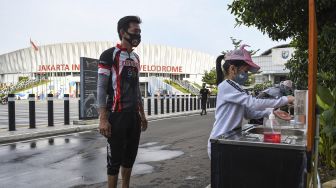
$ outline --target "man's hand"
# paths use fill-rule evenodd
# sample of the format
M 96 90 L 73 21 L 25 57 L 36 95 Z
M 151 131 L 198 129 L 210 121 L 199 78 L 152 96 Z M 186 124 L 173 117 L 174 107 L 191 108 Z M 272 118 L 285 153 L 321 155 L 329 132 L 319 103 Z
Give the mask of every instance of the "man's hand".
M 100 114 L 99 119 L 100 119 L 99 124 L 99 130 L 100 134 L 101 134 L 106 137 L 111 137 L 111 126 L 108 120 L 108 114 L 106 108 L 103 107 L 99 109 Z
M 100 134 L 101 134 L 106 137 L 107 137 L 107 138 L 111 136 L 111 126 L 108 120 L 106 119 L 101 119 L 99 123 L 99 130 Z
M 141 131 L 146 131 L 146 130 L 148 126 L 148 122 L 146 118 L 143 106 L 141 102 L 139 102 L 139 112 L 141 127 Z
M 141 121 L 141 131 L 146 131 L 146 130 L 148 126 L 148 122 L 145 116 L 146 115 L 140 115 Z
M 293 104 L 295 99 L 295 97 L 291 96 L 287 96 L 288 102 L 288 104 Z

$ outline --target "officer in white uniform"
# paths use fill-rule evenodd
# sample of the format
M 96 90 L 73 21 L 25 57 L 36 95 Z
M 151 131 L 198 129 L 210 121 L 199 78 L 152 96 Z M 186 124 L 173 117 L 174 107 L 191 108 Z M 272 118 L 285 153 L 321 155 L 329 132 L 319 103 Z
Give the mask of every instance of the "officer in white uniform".
M 254 73 L 261 68 L 252 61 L 250 53 L 243 48 L 247 45 L 243 45 L 238 49 L 228 52 L 225 56 L 225 62 L 223 66 L 225 73 L 225 79 L 223 82 L 224 74 L 221 66 L 221 62 L 224 57 L 224 55 L 219 56 L 216 61 L 216 66 L 218 90 L 215 117 L 215 121 L 208 142 L 208 150 L 209 158 L 211 158 L 211 146 L 210 139 L 216 138 L 225 133 L 241 126 L 243 118 L 250 119 L 258 119 L 263 117 L 267 117 L 270 113 L 266 108 L 277 108 L 288 104 L 289 103 L 293 103 L 295 97 L 291 96 L 285 96 L 278 99 L 257 99 L 245 92 L 241 87 L 248 78 L 248 71 Z

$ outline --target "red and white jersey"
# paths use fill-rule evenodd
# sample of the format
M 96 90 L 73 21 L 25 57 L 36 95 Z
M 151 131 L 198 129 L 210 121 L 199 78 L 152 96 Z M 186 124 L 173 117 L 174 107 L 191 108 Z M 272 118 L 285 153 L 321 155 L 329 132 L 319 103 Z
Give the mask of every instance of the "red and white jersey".
M 129 52 L 119 44 L 117 46 L 104 51 L 101 55 L 99 59 L 98 70 L 98 74 L 102 74 L 107 76 L 111 76 L 112 80 L 111 84 L 113 89 L 113 96 L 112 105 L 107 106 L 112 106 L 111 109 L 114 112 L 130 112 L 139 110 L 139 105 L 141 102 L 141 95 L 139 87 L 139 77 L 140 63 L 138 55 L 134 52 Z

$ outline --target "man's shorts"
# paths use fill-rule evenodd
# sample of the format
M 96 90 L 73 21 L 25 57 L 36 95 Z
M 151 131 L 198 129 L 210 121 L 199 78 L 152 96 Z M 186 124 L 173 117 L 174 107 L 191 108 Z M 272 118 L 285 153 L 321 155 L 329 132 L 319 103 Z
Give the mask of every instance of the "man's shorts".
M 132 168 L 137 154 L 139 142 L 140 137 L 141 129 L 140 117 L 138 112 L 112 112 L 109 116 L 109 121 L 111 125 L 111 136 L 108 140 L 107 149 L 107 175 L 118 175 L 120 166 L 127 168 Z
M 205 98 L 206 99 L 202 98 L 201 101 L 201 109 L 205 110 L 206 108 L 207 103 L 207 99 Z

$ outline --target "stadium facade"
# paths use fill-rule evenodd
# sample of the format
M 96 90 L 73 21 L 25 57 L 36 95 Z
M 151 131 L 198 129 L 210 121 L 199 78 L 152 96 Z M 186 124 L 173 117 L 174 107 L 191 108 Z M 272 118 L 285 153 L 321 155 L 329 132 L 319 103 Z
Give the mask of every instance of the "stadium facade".
M 31 78 L 46 78 L 50 79 L 53 86 L 48 86 L 55 89 L 60 87 L 69 83 L 78 83 L 80 80 L 80 57 L 85 57 L 97 59 L 103 51 L 116 45 L 116 43 L 107 41 L 101 42 L 87 42 L 65 43 L 38 46 L 38 51 L 31 47 L 0 55 L 0 83 L 13 84 L 17 83 L 20 76 L 27 76 Z M 215 57 L 208 54 L 187 49 L 178 48 L 161 45 L 141 44 L 134 50 L 140 57 L 141 68 L 140 75 L 140 83 L 148 83 L 151 77 L 160 78 L 167 78 L 177 80 L 186 80 L 200 84 L 204 71 L 208 71 L 215 66 Z
M 31 47 L 0 55 L 0 83 L 5 85 L 17 83 L 20 76 L 27 76 L 34 79 L 50 79 L 49 85 L 45 87 L 44 93 L 56 93 L 61 87 L 63 92 L 72 94 L 78 91 L 80 79 L 80 57 L 85 57 L 97 59 L 103 51 L 116 45 L 116 43 L 107 41 L 101 42 L 86 42 L 64 43 L 46 45 L 38 46 L 38 51 Z M 142 90 L 147 90 L 152 93 L 156 93 L 158 90 L 167 89 L 169 86 L 165 86 L 161 83 L 164 79 L 181 80 L 187 80 L 192 83 L 200 84 L 205 71 L 208 71 L 215 67 L 215 61 L 216 57 L 208 54 L 187 49 L 177 48 L 163 45 L 141 44 L 134 50 L 139 54 L 141 64 L 140 79 Z M 277 83 L 286 79 L 289 71 L 285 69 L 285 63 L 290 59 L 295 50 L 287 45 L 280 45 L 272 48 L 257 56 L 252 57 L 254 62 L 261 67 L 261 72 L 255 76 L 256 83 L 262 83 L 266 81 L 270 81 Z M 150 89 L 150 85 L 155 86 Z
M 0 55 L 0 82 L 4 83 L 17 82 L 18 76 L 23 75 L 33 75 L 35 78 L 44 73 L 49 73 L 53 76 L 69 75 L 78 76 L 80 70 L 79 66 L 80 62 L 80 57 L 86 57 L 98 59 L 101 53 L 105 50 L 116 45 L 116 43 L 110 42 L 89 42 L 67 43 L 54 44 L 50 45 L 39 46 L 37 52 L 32 48 L 21 49 L 7 54 Z M 140 55 L 141 69 L 141 77 L 156 76 L 169 77 L 173 77 L 177 79 L 190 79 L 194 81 L 200 81 L 201 77 L 205 70 L 210 70 L 214 65 L 215 57 L 208 54 L 187 49 L 177 48 L 161 45 L 152 45 L 142 44 L 134 50 Z

